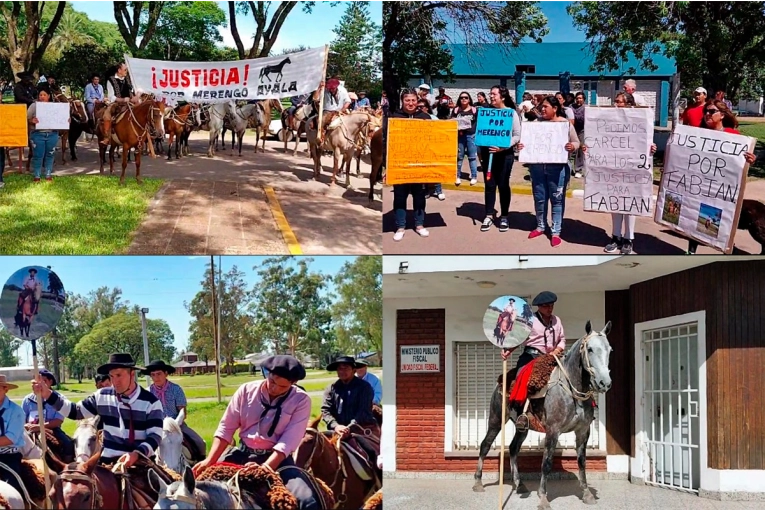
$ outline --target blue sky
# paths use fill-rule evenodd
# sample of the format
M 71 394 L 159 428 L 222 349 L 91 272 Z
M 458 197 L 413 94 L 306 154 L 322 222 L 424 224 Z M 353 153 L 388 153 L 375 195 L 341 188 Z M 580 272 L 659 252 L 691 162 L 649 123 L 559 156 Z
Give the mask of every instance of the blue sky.
M 188 339 L 188 326 L 191 319 L 184 306 L 184 301 L 191 301 L 199 289 L 209 257 L 157 256 L 53 256 L 49 257 L 25 256 L 0 256 L 0 267 L 4 268 L 4 272 L 0 272 L 0 279 L 4 283 L 18 270 L 27 266 L 51 266 L 61 280 L 67 292 L 85 295 L 101 286 L 112 288 L 119 287 L 123 292 L 123 300 L 149 309 L 148 317 L 167 321 L 175 337 L 175 348 L 181 350 L 185 349 Z M 251 268 L 261 264 L 266 257 L 234 256 L 222 256 L 223 273 L 235 265 L 246 274 L 245 280 L 250 288 L 257 282 L 257 276 Z M 335 275 L 346 261 L 352 261 L 356 257 L 330 256 L 317 256 L 311 265 L 312 270 Z M 20 353 L 22 357 L 21 364 L 30 364 L 25 358 L 28 342 Z M 216 271 L 219 257 L 215 257 Z
M 573 25 L 573 20 L 566 11 L 566 7 L 573 2 L 551 1 L 544 1 L 540 3 L 543 13 L 548 17 L 548 22 L 549 34 L 544 38 L 544 42 L 581 42 L 586 40 L 584 32 L 576 29 Z
M 330 43 L 334 37 L 333 29 L 343 14 L 348 2 L 343 2 L 335 7 L 331 7 L 329 2 L 317 1 L 312 14 L 304 14 L 299 4 L 290 13 L 281 29 L 273 51 L 278 52 L 287 48 L 293 48 L 299 45 L 310 47 L 318 47 Z M 87 2 L 83 1 L 71 2 L 75 10 L 86 13 L 91 19 L 115 23 L 112 6 L 112 2 L 98 1 Z M 244 45 L 249 48 L 251 44 L 251 35 L 256 31 L 256 26 L 251 16 L 238 15 L 237 20 L 237 26 Z M 373 21 L 382 24 L 382 2 L 371 2 L 369 8 Z M 226 46 L 235 47 L 235 43 L 228 27 L 220 27 L 220 32 Z M 217 2 L 228 18 L 228 2 Z M 278 2 L 272 2 L 271 12 L 275 11 Z

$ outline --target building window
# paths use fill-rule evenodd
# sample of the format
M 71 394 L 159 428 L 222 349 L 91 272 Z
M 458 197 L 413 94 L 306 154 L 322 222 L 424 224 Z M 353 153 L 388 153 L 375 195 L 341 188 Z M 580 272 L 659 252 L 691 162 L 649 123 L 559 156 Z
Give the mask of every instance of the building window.
M 491 397 L 497 383 L 497 378 L 502 372 L 502 362 L 499 349 L 487 340 L 479 342 L 456 342 L 454 351 L 456 376 L 455 381 L 453 451 L 478 451 L 488 428 L 489 409 Z M 524 449 L 543 450 L 545 435 L 530 431 L 523 445 Z M 594 449 L 599 448 L 598 421 L 597 414 L 592 426 L 587 448 Z M 575 448 L 575 436 L 573 432 L 559 435 L 558 448 Z M 510 421 L 505 428 L 506 434 L 505 446 L 511 443 L 514 432 L 514 427 Z M 508 370 L 514 367 L 522 351 L 519 347 L 508 361 Z M 499 450 L 501 439 L 499 434 L 491 448 Z M 569 347 L 575 342 L 569 340 L 567 343 Z
M 516 65 L 516 72 L 524 72 L 528 74 L 535 74 L 535 65 Z

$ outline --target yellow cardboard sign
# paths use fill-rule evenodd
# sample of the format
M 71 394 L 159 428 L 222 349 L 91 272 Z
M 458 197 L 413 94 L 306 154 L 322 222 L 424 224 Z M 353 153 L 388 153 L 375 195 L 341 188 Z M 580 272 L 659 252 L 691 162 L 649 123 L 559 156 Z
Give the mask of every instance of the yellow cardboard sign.
M 435 183 L 450 183 L 455 179 L 458 147 L 458 125 L 456 120 L 388 119 L 387 173 L 386 180 L 387 185 L 402 184 Z
M 25 147 L 29 144 L 28 139 L 27 112 L 27 107 L 23 104 L 15 104 L 11 105 L 0 105 L 0 143 L 0 147 Z

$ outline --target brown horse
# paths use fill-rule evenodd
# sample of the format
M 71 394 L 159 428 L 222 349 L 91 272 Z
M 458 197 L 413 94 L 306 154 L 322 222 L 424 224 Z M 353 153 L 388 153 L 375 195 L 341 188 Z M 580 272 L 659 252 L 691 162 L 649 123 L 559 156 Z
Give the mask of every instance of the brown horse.
M 368 197 L 370 204 L 374 202 L 374 191 L 375 185 L 383 180 L 382 171 L 384 151 L 383 140 L 383 130 L 379 128 L 373 135 L 370 142 L 371 160 L 371 171 L 369 179 L 370 188 Z
M 121 494 L 120 485 L 115 474 L 105 467 L 98 465 L 101 453 L 100 451 L 83 463 L 79 462 L 58 466 L 59 475 L 50 493 L 50 498 L 55 508 L 62 509 L 125 509 Z
M 184 133 L 186 129 L 193 125 L 193 120 L 190 116 L 192 112 L 192 107 L 190 103 L 185 105 L 176 107 L 164 121 L 164 131 L 169 134 L 167 160 L 171 159 L 173 144 L 175 140 L 175 147 L 176 159 L 180 158 L 179 148 L 181 145 Z
M 338 504 L 337 509 L 355 510 L 361 508 L 366 500 L 380 488 L 380 484 L 373 476 L 371 480 L 364 480 L 354 468 L 352 460 L 344 450 L 338 435 L 332 435 L 328 438 L 329 433 L 318 432 L 317 427 L 321 417 L 317 417 L 309 424 L 304 437 L 295 454 L 295 462 L 297 466 L 312 472 L 314 476 L 328 485 L 332 491 Z
M 281 115 L 284 111 L 281 101 L 277 99 L 272 99 L 268 100 L 262 101 L 258 103 L 263 112 L 264 123 L 260 125 L 252 125 L 251 127 L 255 129 L 256 137 L 255 152 L 258 153 L 258 145 L 262 133 L 263 141 L 261 152 L 265 152 L 265 146 L 266 140 L 270 133 L 270 125 L 272 118 L 272 109 L 279 111 Z
M 164 137 L 164 128 L 162 121 L 166 106 L 161 102 L 152 99 L 148 99 L 136 106 L 129 104 L 126 110 L 121 113 L 113 120 L 110 147 L 110 175 L 113 175 L 114 159 L 113 155 L 114 149 L 118 145 L 122 147 L 122 170 L 119 184 L 123 186 L 130 148 L 138 148 L 135 152 L 136 180 L 141 185 L 140 171 L 141 161 L 141 148 L 144 143 L 151 143 L 151 138 Z M 100 173 L 103 174 L 106 148 L 104 144 L 99 144 L 100 164 Z M 97 129 L 99 140 L 103 137 L 103 123 L 100 122 Z

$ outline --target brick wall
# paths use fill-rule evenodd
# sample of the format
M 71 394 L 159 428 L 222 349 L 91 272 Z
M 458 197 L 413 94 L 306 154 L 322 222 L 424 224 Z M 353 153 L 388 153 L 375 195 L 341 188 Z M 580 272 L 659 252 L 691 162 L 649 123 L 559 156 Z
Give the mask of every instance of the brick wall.
M 397 411 L 396 430 L 396 468 L 400 471 L 434 471 L 475 472 L 478 457 L 445 457 L 444 451 L 445 409 L 445 309 L 397 310 L 396 331 L 396 371 L 400 366 L 400 346 L 436 344 L 440 346 L 440 363 L 441 371 L 437 374 L 397 374 L 396 384 L 397 392 L 396 407 Z M 526 472 L 541 471 L 542 454 L 520 455 L 518 462 L 519 470 Z M 576 458 L 556 456 L 553 465 L 554 471 L 578 471 Z M 606 461 L 604 457 L 587 459 L 587 471 L 606 471 Z M 498 471 L 499 458 L 487 458 L 484 463 L 485 472 Z M 510 466 L 506 458 L 506 470 Z

